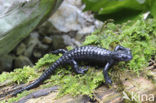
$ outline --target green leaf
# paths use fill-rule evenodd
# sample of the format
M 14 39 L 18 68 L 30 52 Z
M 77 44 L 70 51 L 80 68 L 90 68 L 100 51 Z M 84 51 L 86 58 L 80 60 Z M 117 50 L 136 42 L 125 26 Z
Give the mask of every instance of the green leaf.
M 82 1 L 86 4 L 86 8 L 83 10 L 90 10 L 94 12 L 95 13 L 95 17 L 101 20 L 112 19 L 119 21 L 123 21 L 125 20 L 138 18 L 139 14 L 149 11 L 151 11 L 152 16 L 156 17 L 156 1 L 154 0 L 84 0 Z
M 156 0 L 153 0 L 153 1 L 151 5 L 150 10 L 152 15 L 155 19 L 156 21 Z

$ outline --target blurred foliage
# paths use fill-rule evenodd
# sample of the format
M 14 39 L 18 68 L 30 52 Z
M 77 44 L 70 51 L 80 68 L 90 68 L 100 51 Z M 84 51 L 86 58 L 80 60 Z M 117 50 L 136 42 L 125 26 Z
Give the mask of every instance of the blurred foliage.
M 83 10 L 90 10 L 94 12 L 95 13 L 95 17 L 96 17 L 101 20 L 112 19 L 119 21 L 121 21 L 130 19 L 134 18 L 133 19 L 137 17 L 140 13 L 144 13 L 145 12 L 150 11 L 153 17 L 154 16 L 156 19 L 156 0 L 81 0 L 86 4 L 86 8 Z

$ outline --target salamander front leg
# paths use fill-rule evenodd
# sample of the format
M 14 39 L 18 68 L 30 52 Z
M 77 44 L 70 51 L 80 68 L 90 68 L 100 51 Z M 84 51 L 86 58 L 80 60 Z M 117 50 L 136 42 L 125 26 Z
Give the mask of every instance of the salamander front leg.
M 120 51 L 118 50 L 122 51 L 126 51 L 124 52 L 131 55 L 131 50 L 128 48 L 122 47 L 124 46 L 117 45 L 114 50 L 115 51 Z
M 58 50 L 51 51 L 51 53 L 56 54 L 62 53 L 63 54 L 67 52 L 67 50 L 63 49 L 56 49 Z
M 103 70 L 103 74 L 105 79 L 105 83 L 108 84 L 112 84 L 112 82 L 108 74 L 108 70 L 112 64 L 111 63 L 107 63 L 104 68 Z
M 126 50 L 129 49 L 122 46 L 118 45 L 117 45 L 114 50 L 115 51 L 122 50 Z
M 83 74 L 89 70 L 87 69 L 83 69 L 79 68 L 79 67 L 76 61 L 75 60 L 71 60 L 70 63 L 72 66 L 72 67 L 76 73 L 81 74 Z

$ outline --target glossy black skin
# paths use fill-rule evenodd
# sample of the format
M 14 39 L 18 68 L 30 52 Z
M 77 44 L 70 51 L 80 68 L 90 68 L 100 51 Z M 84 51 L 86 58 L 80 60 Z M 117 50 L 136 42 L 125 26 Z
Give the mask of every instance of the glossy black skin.
M 89 61 L 101 63 L 106 65 L 105 66 L 103 70 L 103 72 L 106 84 L 110 84 L 112 83 L 110 77 L 108 75 L 108 69 L 114 64 L 120 61 L 128 61 L 132 59 L 132 55 L 131 54 L 130 49 L 126 48 L 123 47 L 118 45 L 114 50 L 115 51 L 110 51 L 106 49 L 94 46 L 87 46 L 79 47 L 69 51 L 67 51 L 63 49 L 59 49 L 52 52 L 52 53 L 56 54 L 60 53 L 64 54 L 48 69 L 35 81 L 29 85 L 19 90 L 15 91 L 12 95 L 14 96 L 19 93 L 25 90 L 28 90 L 34 88 L 38 86 L 45 80 L 51 76 L 51 75 L 57 67 L 62 66 L 67 64 L 71 64 L 72 67 L 75 72 L 79 74 L 84 74 L 89 69 L 81 69 L 78 65 L 77 61 Z

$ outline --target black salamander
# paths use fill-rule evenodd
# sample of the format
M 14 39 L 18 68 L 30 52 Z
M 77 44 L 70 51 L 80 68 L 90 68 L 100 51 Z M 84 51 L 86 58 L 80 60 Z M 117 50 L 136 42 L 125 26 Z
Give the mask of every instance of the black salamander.
M 75 72 L 79 74 L 84 74 L 89 69 L 84 69 L 80 68 L 77 62 L 80 61 L 86 61 L 86 60 L 90 61 L 97 62 L 105 64 L 105 66 L 103 70 L 103 74 L 105 79 L 106 84 L 111 84 L 112 82 L 108 74 L 108 69 L 113 65 L 121 61 L 128 61 L 132 59 L 132 55 L 131 54 L 130 49 L 123 47 L 119 45 L 113 50 L 115 51 L 112 51 L 102 48 L 94 46 L 85 46 L 79 47 L 69 51 L 63 50 L 65 49 L 59 49 L 51 52 L 55 54 L 62 53 L 63 55 L 55 62 L 36 80 L 32 83 L 27 86 L 22 88 L 19 90 L 15 91 L 12 95 L 14 96 L 21 92 L 25 90 L 28 90 L 39 86 L 44 81 L 49 78 L 54 71 L 60 66 L 67 65 L 65 64 L 70 64 Z

